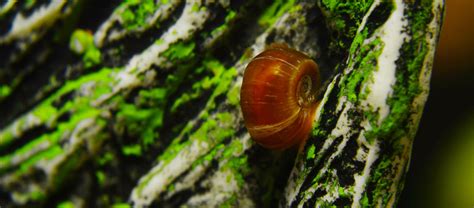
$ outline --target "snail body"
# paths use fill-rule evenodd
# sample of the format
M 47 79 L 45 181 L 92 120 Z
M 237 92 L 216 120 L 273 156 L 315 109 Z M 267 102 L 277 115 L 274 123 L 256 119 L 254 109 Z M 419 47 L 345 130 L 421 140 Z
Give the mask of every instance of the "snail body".
M 316 108 L 318 104 L 317 97 L 317 92 L 320 87 L 320 77 L 318 65 L 307 56 L 302 53 L 279 44 L 275 44 L 258 55 L 247 65 L 242 82 L 240 104 L 246 126 L 253 140 L 266 148 L 273 149 L 286 149 L 300 143 L 306 139 L 309 134 L 314 119 Z

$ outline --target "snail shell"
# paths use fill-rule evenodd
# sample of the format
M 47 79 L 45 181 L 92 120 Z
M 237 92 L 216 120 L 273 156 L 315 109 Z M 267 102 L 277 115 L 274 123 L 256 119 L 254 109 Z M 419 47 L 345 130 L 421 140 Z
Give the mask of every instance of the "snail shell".
M 266 148 L 273 149 L 286 149 L 300 143 L 306 139 L 311 129 L 318 103 L 317 99 L 317 92 L 320 87 L 320 77 L 318 65 L 307 56 L 300 52 L 280 44 L 273 44 L 269 48 L 258 55 L 248 64 L 244 74 L 241 90 L 241 97 L 240 104 L 246 126 L 253 140 Z

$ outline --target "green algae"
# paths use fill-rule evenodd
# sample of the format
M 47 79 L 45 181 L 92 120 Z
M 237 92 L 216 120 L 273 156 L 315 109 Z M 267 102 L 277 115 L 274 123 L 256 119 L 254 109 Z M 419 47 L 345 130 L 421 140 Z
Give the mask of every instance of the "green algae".
M 383 49 L 384 43 L 378 38 L 367 44 L 360 47 L 360 53 L 355 58 L 350 60 L 348 66 L 359 66 L 354 70 L 345 78 L 345 80 L 342 84 L 342 89 L 344 89 L 340 91 L 340 96 L 347 96 L 348 100 L 355 103 L 364 98 L 368 95 L 368 91 L 364 91 L 360 87 L 362 83 L 369 83 L 373 75 L 373 72 L 377 70 L 377 61 Z
M 113 204 L 112 207 L 113 208 L 129 208 L 132 206 L 127 203 L 115 203 L 117 204 Z
M 236 207 L 238 204 L 238 199 L 236 195 L 234 194 L 233 193 L 230 197 L 221 204 L 220 203 L 219 207 L 224 208 L 229 208 Z
M 425 39 L 426 29 L 433 17 L 431 11 L 431 1 L 421 1 L 421 11 L 411 11 L 408 15 L 411 25 L 410 30 L 412 37 L 410 41 L 402 46 L 401 52 L 404 56 L 405 61 L 400 63 L 406 64 L 396 67 L 406 67 L 407 71 L 397 70 L 396 75 L 396 82 L 393 89 L 393 94 L 387 100 L 387 104 L 391 107 L 389 115 L 384 119 L 380 125 L 374 125 L 374 129 L 368 133 L 368 138 L 386 138 L 387 142 L 393 146 L 394 150 L 394 154 L 400 154 L 401 150 L 396 141 L 405 136 L 409 136 L 409 138 L 413 138 L 416 131 L 411 130 L 405 126 L 410 122 L 410 115 L 415 112 L 422 109 L 412 109 L 412 104 L 416 96 L 420 94 L 421 87 L 419 81 L 420 72 L 428 52 L 428 44 Z M 392 158 L 383 158 L 380 164 L 376 167 L 374 175 L 369 182 L 377 184 L 373 194 L 383 199 L 384 205 L 393 196 L 390 194 L 384 194 L 393 182 L 386 175 L 386 171 L 392 169 L 391 164 Z M 376 121 L 372 117 L 371 124 L 373 125 Z
M 20 164 L 20 166 L 18 170 L 17 169 L 17 174 L 21 174 L 26 173 L 29 169 L 31 167 L 41 160 L 50 160 L 63 153 L 64 152 L 62 148 L 58 145 L 55 145 L 43 151 L 42 151 L 29 158 Z
M 29 198 L 34 201 L 38 201 L 43 200 L 46 198 L 46 193 L 40 190 L 35 190 L 30 193 Z
M 327 23 L 329 30 L 332 31 L 333 35 L 331 35 L 330 49 L 333 51 L 342 51 L 345 53 L 347 48 L 351 47 L 350 53 L 348 54 L 353 54 L 354 44 L 358 40 L 364 40 L 357 36 L 357 30 L 361 22 L 364 15 L 366 14 L 373 2 L 373 0 L 361 0 L 363 1 L 355 0 L 344 1 L 342 0 L 320 0 L 320 6 L 327 12 L 322 12 L 326 16 L 325 20 Z
M 25 8 L 29 9 L 33 7 L 35 5 L 36 1 L 37 0 L 26 0 L 25 3 Z
M 216 36 L 221 34 L 229 29 L 229 24 L 237 17 L 237 13 L 235 11 L 231 10 L 229 10 L 225 18 L 224 23 L 213 30 L 210 32 L 211 36 Z
M 96 179 L 99 185 L 100 186 L 102 187 L 105 183 L 106 177 L 105 173 L 102 171 L 98 170 L 98 172 L 97 170 L 95 174 L 96 178 Z
M 189 139 L 184 142 L 181 142 L 181 138 L 176 138 L 168 147 L 165 152 L 160 155 L 157 160 L 167 164 L 181 152 L 185 148 L 192 144 L 193 141 L 200 141 L 207 143 L 212 146 L 219 143 L 225 139 L 231 136 L 235 133 L 233 128 L 229 126 L 233 121 L 233 116 L 227 113 L 217 114 L 215 117 L 217 120 L 209 118 L 205 120 L 205 122 L 200 125 L 199 128 L 192 133 L 190 131 L 192 126 L 189 126 L 180 133 L 183 135 L 189 135 Z M 221 88 L 226 87 L 230 84 L 232 79 L 225 81 L 225 78 L 230 79 L 226 75 L 223 81 L 215 88 L 214 92 L 209 99 L 205 109 L 207 111 L 215 107 L 214 102 L 215 97 L 223 93 Z M 147 177 L 143 179 L 138 188 L 138 192 L 142 192 L 141 191 L 144 185 L 148 183 L 154 175 L 158 173 L 158 172 L 147 175 Z M 225 74 L 235 76 L 236 72 L 232 70 L 227 70 Z
M 97 89 L 103 87 L 108 88 L 109 84 L 112 80 L 108 76 L 112 69 L 102 69 L 97 72 L 82 77 L 76 80 L 66 82 L 62 87 L 33 109 L 32 114 L 41 122 L 47 122 L 50 132 L 33 139 L 11 153 L 0 157 L 0 162 L 2 169 L 0 172 L 13 168 L 13 173 L 17 177 L 22 177 L 39 170 L 33 167 L 40 161 L 44 161 L 51 160 L 65 154 L 64 146 L 60 146 L 60 141 L 68 137 L 74 130 L 79 123 L 87 119 L 94 119 L 96 127 L 102 128 L 106 124 L 99 119 L 100 111 L 90 105 L 93 99 L 97 99 L 104 90 L 93 91 L 88 97 L 77 97 L 62 103 L 57 102 L 64 96 L 79 89 L 83 84 L 93 82 L 96 84 Z M 48 189 L 56 190 L 67 179 L 70 172 L 81 166 L 82 162 L 87 158 L 91 156 L 80 152 L 84 150 L 80 148 L 67 153 L 68 159 L 62 161 L 49 173 L 53 176 Z M 105 137 L 98 134 L 94 140 L 87 141 L 90 152 L 88 154 L 93 154 Z M 68 112 L 73 112 L 68 120 L 57 123 L 56 119 L 61 115 Z M 22 163 L 14 166 L 11 162 L 13 157 L 23 157 L 27 156 Z M 28 197 L 34 201 L 41 201 L 44 199 L 35 199 Z M 48 146 L 44 149 L 38 149 L 45 145 Z M 5 131 L 1 135 L 6 136 Z M 29 155 L 32 151 L 34 153 Z
M 0 85 L 0 101 L 4 98 L 10 95 L 11 91 L 11 88 L 9 86 L 5 85 Z
M 128 30 L 132 30 L 143 27 L 147 24 L 147 19 L 153 15 L 153 14 L 158 8 L 163 1 L 157 3 L 156 5 L 154 0 L 124 0 L 117 11 L 120 12 L 120 16 L 122 20 L 124 28 Z
M 308 150 L 306 154 L 306 159 L 309 160 L 314 159 L 315 157 L 315 146 L 313 145 L 311 145 Z
M 59 124 L 56 131 L 49 134 L 45 134 L 29 142 L 20 148 L 16 150 L 11 154 L 4 156 L 0 157 L 0 164 L 4 164 L 3 167 L 9 167 L 12 158 L 18 155 L 25 155 L 31 151 L 31 150 L 41 146 L 40 144 L 57 144 L 62 137 L 63 137 L 65 133 L 69 133 L 76 127 L 78 123 L 84 119 L 88 118 L 92 118 L 98 115 L 99 111 L 95 110 L 89 111 L 82 111 L 84 112 L 74 114 L 68 122 Z M 25 162 L 21 164 L 18 174 L 22 174 L 27 171 L 29 167 L 30 167 L 34 164 L 39 160 L 44 158 L 49 159 L 62 153 L 61 147 L 53 145 L 46 150 L 41 151 L 28 158 Z
M 99 49 L 95 46 L 92 33 L 88 31 L 77 29 L 72 34 L 70 39 L 69 48 L 75 53 L 79 55 L 82 55 L 82 59 L 85 67 L 88 68 L 97 65 L 101 62 L 101 53 Z
M 194 65 L 193 61 L 189 61 L 196 55 L 194 54 L 195 44 L 191 43 L 180 42 L 169 47 L 162 55 L 171 61 L 182 62 L 175 71 L 175 72 L 168 75 L 165 80 L 165 87 L 158 87 L 150 89 L 144 89 L 139 91 L 136 103 L 128 103 L 121 100 L 118 108 L 117 119 L 119 120 L 118 124 L 119 128 L 126 129 L 130 135 L 137 135 L 140 139 L 143 147 L 147 150 L 147 148 L 154 144 L 159 135 L 158 130 L 162 127 L 165 113 L 167 109 L 169 97 L 176 91 Z M 174 104 L 175 108 L 179 106 L 179 102 L 188 101 L 183 94 L 183 98 L 178 99 L 178 104 Z M 171 110 L 173 113 L 173 106 Z
M 73 208 L 75 207 L 73 202 L 69 201 L 64 201 L 60 203 L 57 205 L 57 208 Z
M 133 104 L 124 103 L 120 105 L 119 110 L 117 114 L 117 118 L 120 122 L 119 126 L 126 129 L 132 135 L 139 135 L 142 143 L 144 147 L 148 147 L 148 146 L 153 144 L 155 140 L 159 136 L 155 129 L 162 126 L 163 122 L 163 110 L 159 108 L 152 108 L 154 107 L 146 108 L 140 108 Z
M 193 52 L 195 48 L 195 43 L 193 42 L 188 43 L 184 42 L 180 42 L 170 47 L 161 55 L 168 58 L 171 61 L 185 60 L 189 59 L 193 57 Z
M 116 159 L 116 158 L 113 153 L 109 152 L 105 152 L 104 154 L 103 152 L 103 155 L 98 156 L 96 160 L 96 161 L 99 166 L 103 166 L 111 162 Z
M 224 168 L 228 167 L 233 173 L 234 178 L 236 181 L 238 186 L 242 188 L 244 186 L 245 182 L 244 176 L 248 174 L 250 171 L 250 169 L 248 165 L 248 156 L 244 155 L 239 157 L 234 157 L 228 160 L 228 161 L 223 168 Z
M 227 69 L 218 61 L 214 59 L 206 59 L 202 61 L 202 66 L 196 70 L 198 73 L 203 71 L 207 72 L 211 72 L 211 74 L 194 83 L 191 89 L 192 91 L 188 93 L 184 93 L 174 101 L 171 108 L 171 112 L 177 112 L 180 107 L 190 102 L 199 98 L 207 91 L 212 88 L 215 88 L 211 96 L 206 105 L 207 106 L 211 107 L 215 97 L 224 93 L 226 93 L 232 81 L 234 76 L 236 76 L 236 72 L 235 68 L 231 68 Z
M 383 121 L 380 125 L 374 125 L 375 127 L 372 131 L 368 133 L 368 138 L 381 137 L 379 136 L 396 139 L 408 133 L 409 129 L 403 127 L 408 120 L 411 113 L 410 109 L 415 96 L 419 95 L 421 91 L 421 87 L 419 81 L 420 72 L 423 66 L 424 61 L 428 52 L 428 48 L 425 36 L 427 26 L 433 17 L 431 13 L 431 1 L 422 1 L 421 4 L 425 6 L 420 8 L 422 11 L 417 12 L 413 11 L 408 15 L 411 24 L 410 31 L 413 36 L 409 42 L 404 44 L 401 49 L 401 54 L 404 54 L 405 65 L 396 67 L 406 67 L 407 71 L 399 70 L 396 71 L 396 82 L 393 88 L 393 94 L 387 98 L 387 104 L 390 105 L 390 113 Z M 372 125 L 376 123 L 375 118 L 370 120 Z M 421 109 L 414 109 L 415 111 Z
M 268 7 L 260 17 L 258 21 L 259 25 L 266 27 L 267 27 L 274 24 L 276 20 L 277 20 L 284 14 L 291 10 L 295 4 L 295 0 L 284 1 L 282 0 L 276 0 Z
M 122 153 L 127 156 L 141 156 L 142 154 L 142 149 L 140 145 L 136 144 L 132 145 L 128 145 L 122 146 Z
M 227 95 L 227 99 L 228 103 L 234 106 L 239 106 L 240 100 L 240 86 L 236 85 L 235 85 L 228 91 Z

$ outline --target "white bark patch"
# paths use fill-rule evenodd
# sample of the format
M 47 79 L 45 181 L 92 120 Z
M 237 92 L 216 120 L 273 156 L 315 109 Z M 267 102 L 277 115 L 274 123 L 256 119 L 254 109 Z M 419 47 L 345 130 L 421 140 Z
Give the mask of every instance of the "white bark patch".
M 360 33 L 365 26 L 367 22 L 368 17 L 370 16 L 376 7 L 380 4 L 380 0 L 375 0 L 372 4 L 368 11 L 367 12 L 362 19 L 361 23 L 358 28 L 357 33 L 357 34 Z
M 58 166 L 67 161 L 75 152 L 84 150 L 83 147 L 89 147 L 93 145 L 86 145 L 97 141 L 88 139 L 96 137 L 102 129 L 102 127 L 96 124 L 96 117 L 81 120 L 72 131 L 69 137 L 65 137 L 64 140 L 68 142 L 61 148 L 65 152 L 50 160 L 43 160 L 38 163 L 37 166 L 45 171 L 46 175 L 50 176 L 49 180 L 52 181 L 54 180 L 55 173 L 62 171 L 58 170 Z M 87 148 L 89 155 L 94 153 L 91 148 Z
M 372 145 L 368 144 L 369 151 L 365 159 L 365 164 L 364 169 L 362 173 L 362 175 L 355 175 L 354 177 L 355 181 L 354 188 L 354 197 L 353 201 L 352 208 L 356 208 L 360 207 L 360 202 L 361 198 L 366 186 L 372 168 L 372 164 L 375 162 L 379 155 L 379 142 L 376 140 Z M 358 140 L 365 140 L 365 136 L 364 138 L 363 133 L 362 131 L 361 133 Z
M 187 189 L 191 189 L 201 177 L 204 177 L 205 171 L 209 168 L 210 162 L 206 161 L 202 164 L 197 166 L 193 169 L 180 181 L 175 182 L 174 188 L 172 191 L 168 191 L 166 194 L 168 198 L 170 198 L 175 194 L 179 192 Z
M 220 160 L 219 166 L 221 166 L 216 173 L 208 177 L 201 184 L 199 184 L 210 190 L 202 194 L 193 196 L 186 202 L 186 206 L 194 207 L 206 205 L 204 206 L 209 207 L 217 207 L 234 195 L 237 199 L 239 207 L 255 207 L 255 205 L 251 199 L 249 199 L 247 194 L 241 194 L 246 192 L 240 191 L 240 194 L 236 195 L 240 189 L 246 189 L 239 186 L 235 177 L 235 173 L 228 168 L 222 166 L 229 162 L 226 160 Z M 242 137 L 236 139 L 240 140 L 243 145 L 242 151 L 238 152 L 234 152 L 233 156 L 238 157 L 245 153 L 246 150 L 251 147 L 251 145 L 247 145 L 250 139 L 250 134 L 246 134 Z M 197 184 L 189 184 L 194 186 Z M 244 186 L 248 186 L 247 184 L 243 184 Z
M 345 137 L 351 129 L 350 126 L 352 122 L 348 115 L 348 110 L 352 108 L 354 108 L 353 107 L 352 103 L 346 101 L 345 106 L 339 117 L 335 128 L 332 130 L 331 135 L 334 139 L 335 138 L 342 136 Z
M 16 15 L 13 21 L 11 30 L 6 36 L 0 37 L 0 43 L 8 42 L 14 39 L 25 38 L 35 34 L 35 30 L 45 26 L 50 25 L 57 19 L 62 15 L 61 9 L 67 1 L 65 0 L 52 0 L 49 4 L 38 9 L 31 15 L 27 17 L 23 16 L 23 14 L 19 13 Z
M 395 83 L 396 79 L 395 75 L 396 67 L 395 61 L 399 58 L 400 54 L 399 51 L 405 41 L 409 36 L 403 32 L 408 23 L 404 17 L 404 5 L 402 0 L 395 0 L 395 9 L 383 26 L 376 30 L 374 34 L 375 37 L 379 37 L 384 44 L 384 47 L 377 61 L 377 66 L 378 70 L 374 71 L 373 76 L 373 82 L 369 83 L 370 86 L 364 86 L 363 88 L 369 87 L 370 93 L 368 94 L 367 99 L 362 101 L 362 106 L 370 106 L 375 110 L 379 110 L 378 125 L 386 118 L 390 111 L 390 107 L 386 102 L 387 98 L 392 94 L 393 90 L 392 88 Z
M 17 1 L 18 0 L 7 0 L 7 2 L 3 4 L 5 5 L 1 7 L 0 8 L 0 16 L 4 15 L 5 14 L 13 8 L 13 7 Z
M 146 19 L 146 23 L 143 27 L 137 28 L 131 31 L 125 28 L 113 28 L 115 24 L 119 22 L 122 23 L 123 21 L 121 16 L 122 12 L 127 8 L 123 7 L 118 9 L 102 24 L 94 36 L 94 40 L 97 46 L 101 47 L 104 43 L 109 42 L 116 41 L 126 36 L 127 34 L 135 32 L 143 32 L 152 27 L 156 25 L 157 23 L 162 21 L 169 17 L 173 11 L 182 0 L 176 0 L 167 2 L 166 4 L 162 4 L 160 0 L 155 0 L 159 3 L 158 7 L 155 11 L 152 16 Z
M 201 141 L 197 140 L 192 142 L 190 145 L 182 149 L 171 161 L 165 162 L 161 162 L 156 166 L 147 174 L 140 179 L 138 186 L 133 189 L 131 199 L 136 207 L 142 207 L 149 206 L 153 200 L 157 198 L 160 193 L 164 192 L 169 184 L 177 177 L 189 168 L 198 157 L 209 151 L 210 147 L 209 145 Z
M 192 207 L 201 206 L 205 205 L 209 207 L 217 207 L 225 201 L 229 196 L 231 194 L 237 191 L 238 186 L 233 174 L 231 170 L 225 169 L 221 169 L 211 177 L 209 177 L 209 180 L 203 182 L 205 187 L 210 188 L 210 191 L 200 195 L 196 195 L 190 198 L 186 205 Z
M 159 56 L 164 52 L 173 44 L 181 40 L 185 40 L 193 34 L 198 29 L 202 27 L 209 15 L 209 11 L 201 9 L 198 11 L 193 11 L 193 6 L 200 5 L 198 1 L 190 1 L 187 2 L 182 14 L 175 24 L 167 30 L 167 32 L 161 37 L 162 43 L 158 44 L 153 44 L 140 54 L 133 57 L 124 69 L 117 74 L 117 79 L 119 82 L 114 88 L 114 92 L 119 91 L 122 89 L 129 88 L 140 83 L 140 81 L 137 76 L 144 71 L 150 68 L 150 66 L 154 64 L 158 66 L 167 60 Z

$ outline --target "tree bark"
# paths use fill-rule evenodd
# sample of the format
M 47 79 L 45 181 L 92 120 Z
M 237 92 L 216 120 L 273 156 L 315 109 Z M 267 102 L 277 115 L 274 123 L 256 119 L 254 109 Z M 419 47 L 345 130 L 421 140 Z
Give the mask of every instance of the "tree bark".
M 0 206 L 72 206 L 85 207 L 98 206 L 173 207 L 177 206 L 274 207 L 388 207 L 395 206 L 403 187 L 404 176 L 408 170 L 412 144 L 429 90 L 429 82 L 433 59 L 444 12 L 444 1 L 373 0 L 361 1 L 255 1 L 145 0 L 105 1 L 77 0 L 21 1 L 8 0 L 0 8 Z M 239 104 L 240 85 L 246 64 L 267 46 L 273 42 L 284 43 L 305 53 L 319 64 L 324 84 L 319 96 L 321 100 L 310 137 L 300 148 L 277 152 L 264 149 L 252 141 L 244 126 Z

